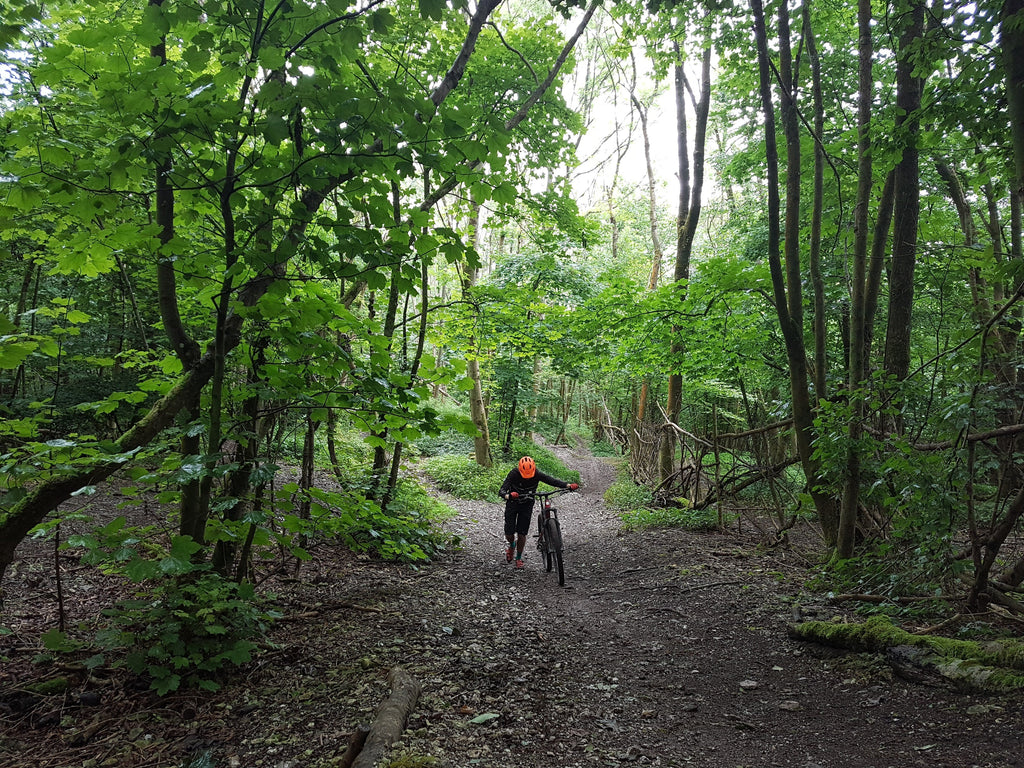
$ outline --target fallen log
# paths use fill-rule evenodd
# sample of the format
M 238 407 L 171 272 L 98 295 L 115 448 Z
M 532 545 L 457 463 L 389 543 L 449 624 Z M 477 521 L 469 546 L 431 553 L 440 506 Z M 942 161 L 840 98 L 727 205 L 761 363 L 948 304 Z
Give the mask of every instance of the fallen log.
M 421 684 L 400 667 L 393 667 L 387 678 L 391 687 L 391 695 L 381 704 L 362 748 L 351 763 L 352 768 L 374 768 L 394 742 L 398 740 L 405 729 L 408 718 L 415 706 L 421 691 Z
M 894 625 L 888 617 L 876 616 L 861 624 L 846 624 L 816 621 L 790 625 L 789 636 L 794 639 L 813 642 L 846 650 L 884 654 L 897 673 L 910 681 L 939 683 L 967 691 L 998 693 L 1024 689 L 1024 643 L 1010 639 L 987 642 L 957 640 L 938 636 L 913 634 Z
M 369 726 L 361 725 L 350 735 L 346 750 L 342 755 L 335 768 L 351 768 L 356 758 L 363 748 L 370 731 Z

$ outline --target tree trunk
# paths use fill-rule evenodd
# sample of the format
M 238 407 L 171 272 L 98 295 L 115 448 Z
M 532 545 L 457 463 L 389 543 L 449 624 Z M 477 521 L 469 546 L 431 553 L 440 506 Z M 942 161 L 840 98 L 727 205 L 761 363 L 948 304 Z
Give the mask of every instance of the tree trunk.
M 1018 200 L 1024 200 L 1024 0 L 1004 0 L 1001 12 L 1001 24 L 1000 39 L 1006 78 L 1005 83 L 1015 174 L 1014 190 Z
M 484 401 L 478 356 L 477 341 L 474 334 L 469 337 L 470 352 L 467 363 L 467 374 L 472 382 L 473 386 L 470 392 L 470 416 L 479 433 L 474 437 L 474 457 L 477 464 L 483 467 L 489 467 L 494 464 L 491 452 L 488 418 Z M 467 265 L 462 280 L 463 301 L 468 301 L 474 314 L 478 314 L 479 310 L 473 296 L 473 291 L 477 280 L 478 270 L 476 266 Z M 469 222 L 469 236 L 474 249 L 479 249 L 480 239 L 480 206 L 477 202 L 473 207 Z
M 405 729 L 407 720 L 414 709 L 421 691 L 421 684 L 398 666 L 389 672 L 388 681 L 391 687 L 391 694 L 379 708 L 369 733 L 361 750 L 352 763 L 352 768 L 375 768 L 393 743 L 399 739 Z
M 767 33 L 761 0 L 751 0 L 759 74 L 759 90 L 763 106 L 767 169 L 768 256 L 776 311 L 784 341 L 790 370 L 790 387 L 796 442 L 808 485 L 808 491 L 814 502 L 827 543 L 834 545 L 838 535 L 838 517 L 835 500 L 818 490 L 820 466 L 813 454 L 813 414 L 808 391 L 807 360 L 803 336 L 800 296 L 799 251 L 794 243 L 787 248 L 787 271 L 796 281 L 796 285 L 790 285 L 788 296 L 786 275 L 783 271 L 779 220 L 781 209 L 775 115 L 772 97 Z M 787 142 L 791 156 L 799 157 L 799 137 L 789 139 L 795 132 L 796 111 L 789 92 L 783 87 L 783 118 L 787 123 Z M 790 193 L 799 194 L 799 166 L 791 166 L 789 172 L 791 179 Z M 799 229 L 787 230 L 787 235 L 794 240 L 798 239 Z M 787 204 L 790 210 L 799 207 L 799 200 L 790 200 Z M 789 48 L 787 30 L 785 47 Z
M 388 433 L 383 414 L 378 417 L 378 425 L 373 431 L 373 436 L 379 443 L 375 445 L 371 472 L 373 479 L 369 496 L 373 499 L 379 499 L 384 491 L 384 472 L 388 465 L 388 452 L 385 443 Z M 389 350 L 393 350 L 393 342 L 397 319 L 399 296 L 399 283 L 401 275 L 401 262 L 397 261 L 392 267 L 388 298 L 382 333 L 388 344 Z M 397 183 L 393 183 L 391 187 L 396 228 L 401 225 L 401 214 L 400 193 Z
M 685 301 L 692 246 L 701 214 L 707 128 L 711 97 L 711 48 L 705 49 L 702 58 L 700 98 L 695 105 L 695 117 L 692 174 L 689 155 L 685 97 L 688 85 L 678 42 L 674 44 L 675 58 L 674 79 L 677 132 L 678 174 L 680 182 L 677 216 L 677 233 L 674 278 L 680 302 Z M 672 425 L 678 424 L 681 405 L 682 376 L 671 372 L 668 378 L 666 411 L 668 422 L 663 430 L 659 451 L 659 483 L 664 485 L 675 470 L 676 438 Z M 682 344 L 674 339 L 671 346 L 671 359 L 683 353 Z M 674 329 L 674 338 L 678 333 L 678 329 Z
M 813 306 L 814 366 L 813 379 L 815 400 L 820 401 L 827 398 L 827 336 L 825 284 L 821 268 L 822 216 L 824 193 L 824 173 L 825 155 L 822 143 L 824 131 L 824 108 L 820 64 L 811 18 L 810 3 L 802 5 L 804 35 L 812 77 L 812 93 L 814 108 L 814 161 L 810 243 L 809 250 L 809 268 L 813 293 Z
M 912 54 L 924 32 L 924 1 L 909 0 L 910 12 L 902 16 L 896 68 L 896 132 L 905 142 L 901 158 L 895 169 L 895 188 L 893 234 L 894 238 L 890 280 L 890 294 L 884 364 L 886 373 L 897 381 L 903 381 L 908 376 L 910 360 L 910 334 L 914 293 L 914 278 L 920 202 L 919 154 L 917 144 L 919 125 L 918 111 L 921 105 L 922 79 L 915 75 Z M 902 430 L 900 419 L 896 428 Z
M 981 691 L 992 693 L 1018 690 L 1024 687 L 1024 664 L 1024 649 L 1019 642 L 1008 640 L 994 645 L 909 633 L 893 625 L 887 617 L 879 616 L 860 624 L 835 624 L 827 622 L 808 622 L 791 626 L 788 631 L 791 638 L 859 652 L 884 653 L 897 670 L 917 682 L 931 682 L 938 680 L 962 690 Z
M 848 369 L 848 395 L 850 399 L 851 417 L 847 433 L 848 442 L 844 488 L 840 512 L 835 554 L 840 559 L 850 559 L 854 553 L 861 481 L 861 450 L 859 446 L 866 416 L 865 395 L 861 391 L 865 369 L 866 312 L 865 308 L 868 255 L 869 218 L 868 211 L 872 187 L 871 109 L 873 93 L 872 66 L 873 57 L 871 0 L 858 0 L 859 54 L 858 119 L 858 181 L 854 225 L 855 238 L 851 279 L 852 283 L 850 321 L 850 353 Z

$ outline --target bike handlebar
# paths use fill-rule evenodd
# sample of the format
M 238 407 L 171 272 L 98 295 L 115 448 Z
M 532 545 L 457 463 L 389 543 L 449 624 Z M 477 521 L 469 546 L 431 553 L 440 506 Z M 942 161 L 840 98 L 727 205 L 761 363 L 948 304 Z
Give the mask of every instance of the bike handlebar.
M 542 500 L 553 496 L 575 492 L 572 488 L 558 488 L 551 491 L 537 491 L 530 493 L 520 494 L 514 491 L 509 494 L 509 498 L 522 501 L 540 499 Z

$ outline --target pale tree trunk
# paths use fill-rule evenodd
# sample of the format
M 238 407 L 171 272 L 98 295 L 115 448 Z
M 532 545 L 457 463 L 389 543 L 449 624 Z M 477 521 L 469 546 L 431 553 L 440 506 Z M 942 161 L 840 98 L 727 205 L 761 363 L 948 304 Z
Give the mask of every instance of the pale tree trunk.
M 835 555 L 841 560 L 853 557 L 860 495 L 861 471 L 861 450 L 859 446 L 866 416 L 865 399 L 861 391 L 865 369 L 866 284 L 867 280 L 869 220 L 868 209 L 872 191 L 871 126 L 873 87 L 872 72 L 873 50 L 871 34 L 871 0 L 858 0 L 859 54 L 858 117 L 858 180 L 856 204 L 854 215 L 854 248 L 851 274 L 852 286 L 850 321 L 850 353 L 848 369 L 849 395 L 852 412 L 847 436 L 848 440 L 845 478 Z
M 783 271 L 780 230 L 781 202 L 779 192 L 779 174 L 775 114 L 772 96 L 767 34 L 762 0 L 750 0 L 754 18 L 755 41 L 757 49 L 760 93 L 765 123 L 767 182 L 768 256 L 776 311 L 785 345 L 790 372 L 790 385 L 796 443 L 811 495 L 828 544 L 834 545 L 838 532 L 838 512 L 834 498 L 819 492 L 820 464 L 813 454 L 814 416 L 808 392 L 808 376 L 800 304 L 799 250 L 794 243 L 787 248 L 787 272 L 795 276 L 787 287 L 787 274 Z M 796 132 L 796 113 L 790 93 L 782 87 L 782 114 L 785 121 L 790 158 L 799 157 L 799 138 L 790 139 Z M 791 179 L 790 194 L 799 193 L 799 166 L 791 166 L 790 177 L 797 176 L 795 182 Z M 785 32 L 780 32 L 780 45 L 788 50 L 788 17 Z M 790 212 L 799 206 L 799 199 L 786 202 Z M 788 230 L 787 234 L 793 239 L 798 238 L 798 231 Z
M 467 374 L 473 384 L 470 394 L 470 416 L 479 433 L 474 437 L 474 459 L 480 466 L 489 467 L 494 465 L 490 447 L 490 439 L 488 418 L 483 394 L 479 364 L 476 335 L 471 335 L 469 341 L 470 351 L 467 362 Z M 467 266 L 462 276 L 462 288 L 463 300 L 469 302 L 475 315 L 479 312 L 473 296 L 473 290 L 476 284 L 478 273 L 477 266 Z M 480 239 L 480 204 L 474 204 L 469 222 L 469 238 L 475 249 L 479 249 Z

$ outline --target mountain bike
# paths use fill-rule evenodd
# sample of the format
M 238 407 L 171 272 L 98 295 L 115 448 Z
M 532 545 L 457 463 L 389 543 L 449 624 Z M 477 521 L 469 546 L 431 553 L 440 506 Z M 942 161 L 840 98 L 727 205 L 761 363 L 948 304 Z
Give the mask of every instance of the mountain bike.
M 551 500 L 552 497 L 570 492 L 570 489 L 557 489 L 553 491 L 543 492 L 538 491 L 524 497 L 530 499 L 535 498 L 541 500 L 541 506 L 538 516 L 538 539 L 537 546 L 547 571 L 550 572 L 557 566 L 559 585 L 564 586 L 563 546 L 558 513 Z

